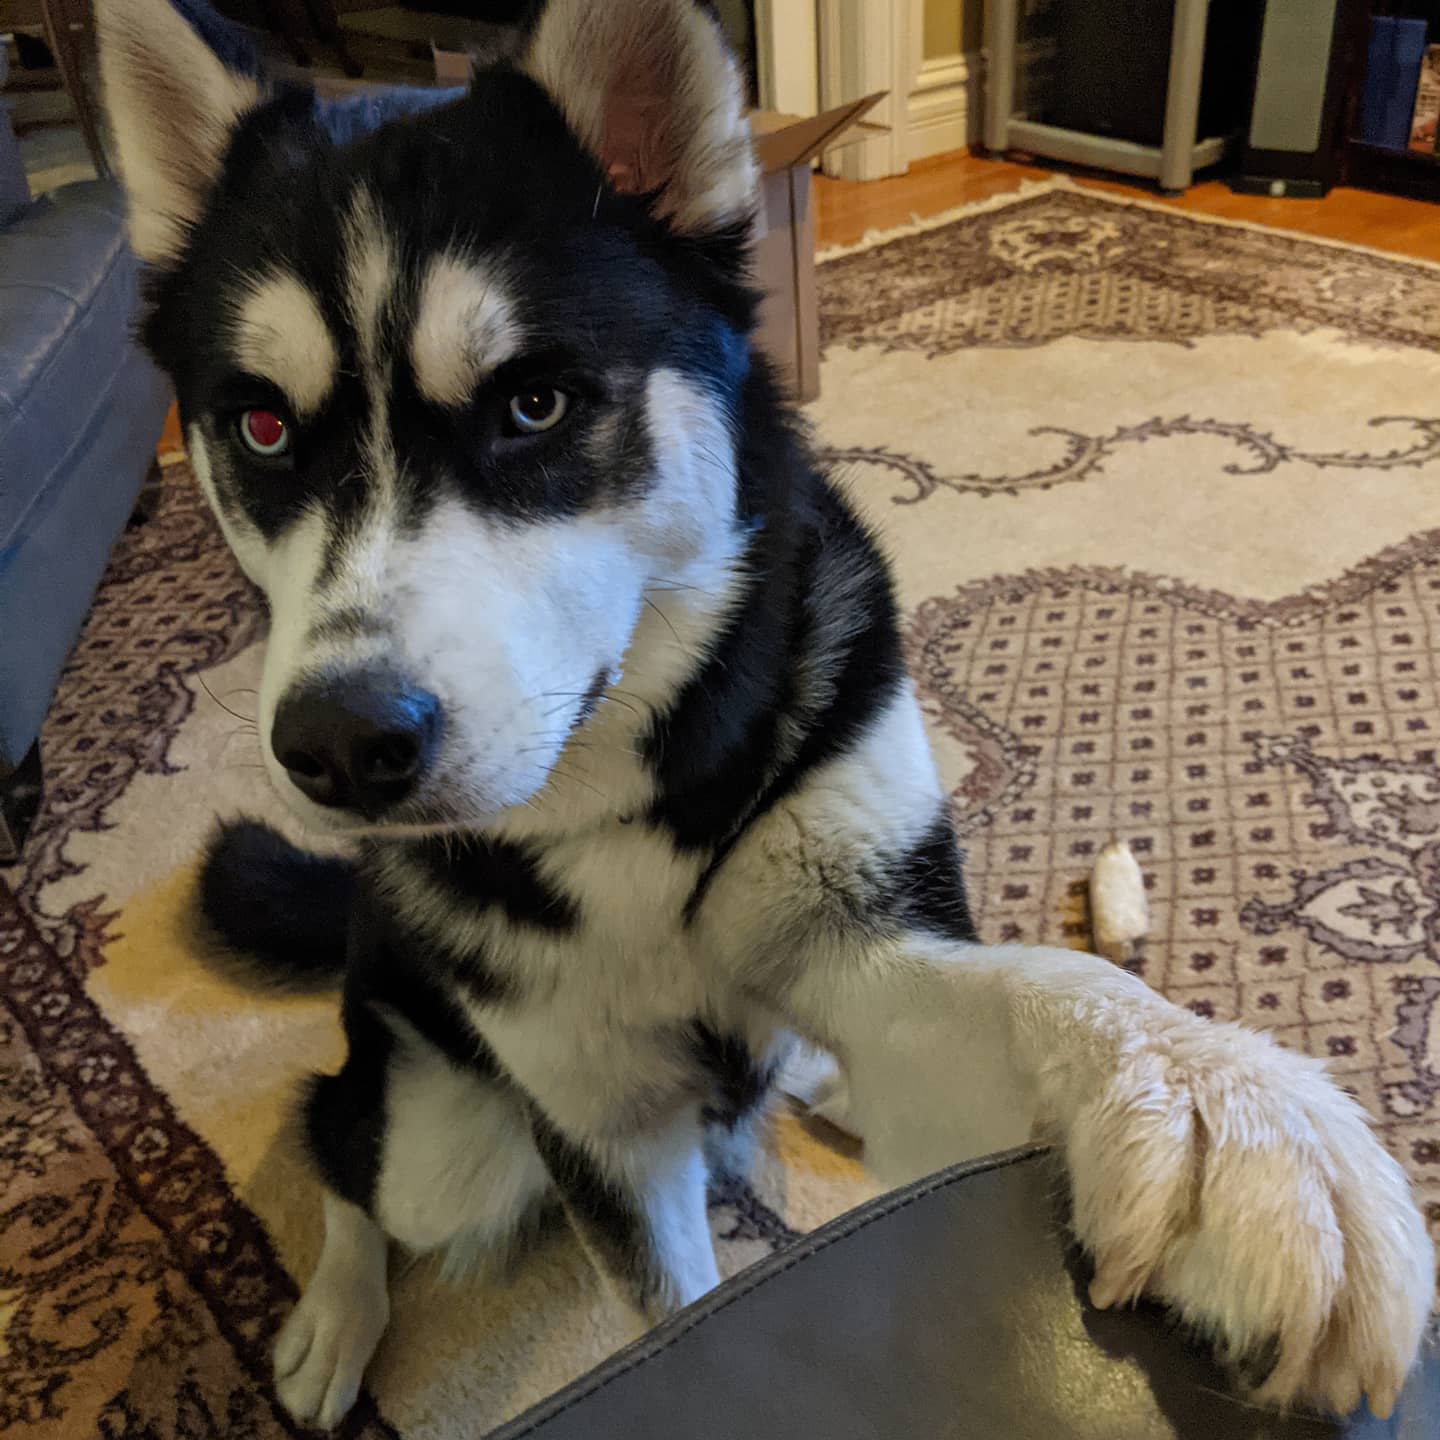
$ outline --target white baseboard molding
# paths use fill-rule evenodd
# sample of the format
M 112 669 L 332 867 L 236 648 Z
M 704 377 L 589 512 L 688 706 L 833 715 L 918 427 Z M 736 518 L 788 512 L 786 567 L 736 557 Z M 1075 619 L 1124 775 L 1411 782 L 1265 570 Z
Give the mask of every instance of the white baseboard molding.
M 981 133 L 982 111 L 980 92 L 982 61 L 978 52 L 928 59 L 923 62 L 908 100 L 906 136 L 906 161 L 911 162 L 968 146 L 978 141 Z

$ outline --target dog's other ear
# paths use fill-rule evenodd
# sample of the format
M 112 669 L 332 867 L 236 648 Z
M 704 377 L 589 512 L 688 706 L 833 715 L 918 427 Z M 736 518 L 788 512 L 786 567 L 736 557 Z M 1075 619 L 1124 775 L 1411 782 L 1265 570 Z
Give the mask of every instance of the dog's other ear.
M 183 253 L 189 229 L 201 214 L 237 121 L 264 98 L 258 76 L 229 68 L 168 0 L 98 0 L 99 61 L 105 103 L 117 151 L 118 167 L 128 194 L 131 242 L 140 259 L 155 265 L 173 264 Z
M 598 158 L 617 189 L 655 195 L 655 211 L 680 233 L 696 234 L 747 220 L 755 201 L 757 171 L 737 68 L 716 23 L 695 0 L 549 0 L 538 20 L 523 66 L 549 93 L 579 138 Z

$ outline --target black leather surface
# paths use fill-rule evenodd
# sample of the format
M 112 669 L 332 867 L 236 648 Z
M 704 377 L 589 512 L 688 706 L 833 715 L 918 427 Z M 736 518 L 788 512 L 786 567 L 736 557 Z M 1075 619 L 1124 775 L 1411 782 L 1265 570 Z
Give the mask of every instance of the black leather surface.
M 1152 1312 L 1097 1313 L 1081 1302 L 1078 1272 L 1065 1246 L 1056 1204 L 1062 1187 L 1048 1155 L 1031 1149 L 953 1169 L 853 1212 L 730 1282 L 568 1389 L 492 1435 L 492 1440 L 893 1440 L 1330 1440 L 1436 1440 L 1440 1435 L 1440 1355 L 1432 1350 L 1386 1423 L 1363 1413 L 1344 1423 L 1264 1413 L 1232 1397 L 1219 1371 Z

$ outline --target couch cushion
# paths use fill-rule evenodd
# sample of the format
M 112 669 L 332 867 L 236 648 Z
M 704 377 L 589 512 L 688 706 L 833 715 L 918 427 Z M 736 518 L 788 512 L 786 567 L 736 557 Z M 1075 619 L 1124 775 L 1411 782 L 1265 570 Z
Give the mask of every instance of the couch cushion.
M 113 181 L 94 181 L 68 186 L 40 199 L 0 233 L 0 554 L 11 543 L 27 512 L 66 469 L 66 461 L 86 429 L 117 367 L 137 360 L 132 333 L 137 295 L 137 266 L 125 240 L 122 195 Z

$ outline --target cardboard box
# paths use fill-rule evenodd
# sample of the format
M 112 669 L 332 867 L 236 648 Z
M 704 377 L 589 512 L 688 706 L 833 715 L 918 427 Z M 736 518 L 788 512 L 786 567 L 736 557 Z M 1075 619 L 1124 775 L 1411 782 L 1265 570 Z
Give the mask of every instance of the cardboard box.
M 827 151 L 885 131 L 862 119 L 887 93 L 882 91 L 807 118 L 759 110 L 749 114 L 754 146 L 762 172 L 761 197 L 755 237 L 755 275 L 764 295 L 755 337 L 773 359 L 795 398 L 808 401 L 819 394 L 819 332 L 815 269 L 815 232 L 811 178 L 813 161 Z M 434 49 L 437 84 L 462 85 L 469 79 L 469 55 Z
M 807 402 L 819 395 L 819 329 L 815 266 L 815 231 L 811 162 L 827 151 L 884 131 L 883 127 L 863 122 L 863 118 L 886 94 L 882 91 L 806 119 L 765 111 L 751 111 L 750 121 L 756 154 L 762 170 L 761 199 L 755 234 L 755 276 L 764 293 L 755 339 L 776 363 L 794 398 Z
M 437 84 L 444 86 L 462 86 L 468 84 L 471 68 L 471 59 L 469 53 L 443 50 L 431 44 Z

